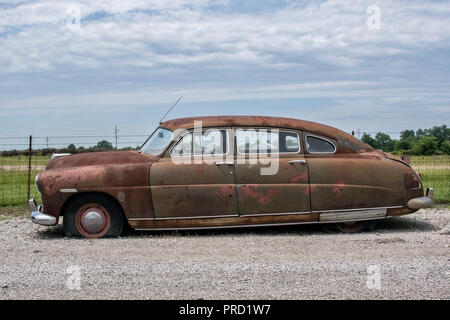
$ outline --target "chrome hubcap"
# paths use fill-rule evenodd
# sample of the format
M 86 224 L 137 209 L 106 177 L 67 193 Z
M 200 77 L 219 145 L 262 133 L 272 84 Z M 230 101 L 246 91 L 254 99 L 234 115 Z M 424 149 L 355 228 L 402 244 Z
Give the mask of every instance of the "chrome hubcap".
M 95 211 L 91 211 L 87 213 L 86 213 L 83 218 L 83 224 L 87 231 L 94 232 L 98 231 L 102 226 L 103 224 L 103 216 L 99 213 Z

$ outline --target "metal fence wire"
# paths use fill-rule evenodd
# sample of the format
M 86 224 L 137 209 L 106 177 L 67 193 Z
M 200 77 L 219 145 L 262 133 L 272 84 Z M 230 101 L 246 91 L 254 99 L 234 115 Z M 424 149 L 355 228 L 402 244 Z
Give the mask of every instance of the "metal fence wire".
M 11 152 L 10 148 L 6 152 L 1 143 L 7 140 L 0 137 L 0 153 L 0 172 L 0 207 L 11 206 L 26 205 L 28 198 L 34 198 L 38 201 L 41 201 L 40 194 L 34 185 L 34 181 L 35 177 L 39 172 L 44 170 L 51 157 L 52 152 L 57 152 L 62 150 L 72 143 L 77 148 L 75 152 L 80 152 L 79 148 L 82 147 L 87 151 L 99 141 L 105 140 L 112 144 L 115 149 L 116 143 L 116 136 L 76 136 L 72 137 L 48 137 L 48 145 L 47 142 L 47 137 L 33 137 L 31 157 L 29 150 L 30 138 L 21 138 L 22 140 L 17 139 L 18 144 L 14 144 L 14 149 L 22 146 L 21 151 Z M 410 159 L 412 168 L 421 173 L 424 188 L 433 187 L 435 191 L 435 198 L 436 202 L 445 203 L 450 203 L 450 156 L 446 155 L 439 156 L 411 156 Z M 135 149 L 143 143 L 147 137 L 146 135 L 135 135 L 131 136 L 119 136 L 117 144 L 118 149 L 125 148 Z M 8 138 L 9 145 L 12 138 Z

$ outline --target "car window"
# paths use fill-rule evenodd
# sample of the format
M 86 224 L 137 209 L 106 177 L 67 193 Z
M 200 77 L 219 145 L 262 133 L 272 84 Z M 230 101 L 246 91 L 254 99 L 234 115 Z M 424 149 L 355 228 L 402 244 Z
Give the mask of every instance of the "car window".
M 183 137 L 176 145 L 172 150 L 171 154 L 175 156 L 198 155 L 212 155 L 225 154 L 227 141 L 226 136 L 226 130 L 221 130 L 211 129 L 204 131 L 198 135 L 191 132 Z
M 288 131 L 282 131 L 275 129 L 238 129 L 236 132 L 236 139 L 238 152 L 242 154 L 247 153 L 298 153 L 300 149 L 299 139 L 297 133 Z
M 335 146 L 329 141 L 323 138 L 318 137 L 309 135 L 307 135 L 306 138 L 306 147 L 309 153 L 334 153 L 336 150 Z
M 153 156 L 159 156 L 169 145 L 172 141 L 173 135 L 173 131 L 163 128 L 158 128 L 146 142 L 141 148 L 140 151 Z

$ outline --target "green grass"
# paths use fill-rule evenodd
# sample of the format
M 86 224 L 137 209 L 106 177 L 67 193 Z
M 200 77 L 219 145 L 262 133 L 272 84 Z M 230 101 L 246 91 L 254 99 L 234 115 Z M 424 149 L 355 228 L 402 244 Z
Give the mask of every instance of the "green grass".
M 23 170 L 0 170 L 0 206 L 17 205 L 26 205 L 28 200 L 27 198 L 28 186 L 28 172 Z M 35 186 L 34 181 L 35 177 L 39 171 L 37 170 L 32 170 L 31 174 L 30 197 L 36 199 L 36 201 L 41 201 L 41 197 Z
M 435 200 L 438 203 L 450 203 L 450 155 L 442 155 L 440 156 L 411 156 L 411 167 L 421 173 L 424 190 L 428 187 L 434 188 Z

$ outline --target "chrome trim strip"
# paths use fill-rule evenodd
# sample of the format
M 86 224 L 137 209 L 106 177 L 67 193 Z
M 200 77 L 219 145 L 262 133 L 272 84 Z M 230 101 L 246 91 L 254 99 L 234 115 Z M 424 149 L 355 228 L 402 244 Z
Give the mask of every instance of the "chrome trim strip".
M 313 211 L 310 212 L 314 213 L 319 213 L 336 212 L 340 212 L 357 211 L 368 210 L 387 209 L 398 208 L 402 208 L 405 206 L 389 206 L 385 207 L 381 207 L 365 208 L 347 209 L 338 209 L 332 210 L 334 209 L 329 210 Z
M 385 218 L 387 213 L 387 209 L 377 209 L 373 210 L 372 209 L 368 210 L 348 211 L 328 212 L 319 214 L 319 223 L 327 223 L 344 222 L 348 222 L 368 220 L 377 219 L 381 219 Z
M 71 155 L 71 153 L 53 153 L 51 158 L 52 160 L 59 157 L 62 157 Z
M 249 217 L 266 216 L 272 216 L 289 215 L 302 215 L 311 214 L 311 212 L 289 212 L 285 213 L 266 213 L 260 214 L 256 213 L 246 214 L 240 215 L 240 217 Z
M 76 193 L 79 191 L 75 188 L 65 188 L 58 190 L 62 193 Z
M 310 221 L 308 222 L 299 222 L 287 223 L 265 224 L 241 225 L 235 225 L 219 226 L 197 227 L 192 227 L 170 228 L 135 228 L 135 230 L 140 231 L 161 231 L 182 230 L 189 230 L 210 229 L 222 229 L 237 228 L 258 227 L 280 226 L 289 225 L 313 224 L 317 223 L 317 221 Z
M 184 220 L 191 219 L 216 218 L 235 217 L 240 217 L 237 215 L 218 215 L 214 216 L 203 216 L 183 217 L 176 217 L 156 218 L 133 218 L 127 219 L 130 221 L 136 221 L 155 220 Z

